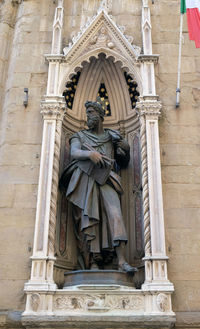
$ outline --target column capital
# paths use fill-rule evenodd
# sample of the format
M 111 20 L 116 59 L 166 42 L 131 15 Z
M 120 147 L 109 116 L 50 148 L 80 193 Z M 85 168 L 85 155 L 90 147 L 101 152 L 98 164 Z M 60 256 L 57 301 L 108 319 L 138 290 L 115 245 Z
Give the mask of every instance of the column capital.
M 43 119 L 46 120 L 59 120 L 63 121 L 64 116 L 66 112 L 66 104 L 63 100 L 59 100 L 51 101 L 46 100 L 41 102 L 41 114 L 43 115 Z
M 157 118 L 161 115 L 161 113 L 162 105 L 160 101 L 158 101 L 158 96 L 140 96 L 139 99 L 139 101 L 136 106 L 136 110 L 139 116 L 151 116 Z

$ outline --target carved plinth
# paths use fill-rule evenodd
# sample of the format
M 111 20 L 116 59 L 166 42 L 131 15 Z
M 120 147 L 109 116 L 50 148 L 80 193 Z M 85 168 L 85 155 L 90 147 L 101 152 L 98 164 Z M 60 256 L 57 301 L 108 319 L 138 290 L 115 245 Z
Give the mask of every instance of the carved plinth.
M 99 285 L 97 284 L 104 285 L 114 285 L 134 287 L 133 275 L 130 275 L 126 273 L 121 271 L 109 270 L 78 270 L 80 271 L 66 272 L 65 273 L 65 280 L 64 289 L 65 289 L 70 286 L 85 285 Z
M 65 289 L 59 289 L 51 293 L 46 294 L 44 290 L 37 294 L 33 292 L 28 295 L 28 309 L 23 313 L 22 321 L 25 328 L 33 328 L 38 327 L 43 328 L 60 328 L 64 329 L 73 328 L 99 328 L 103 329 L 112 328 L 159 328 L 157 327 L 165 328 L 173 326 L 175 321 L 175 315 L 171 308 L 171 291 L 166 289 L 166 291 L 156 289 L 150 292 L 125 286 L 107 284 L 85 285 L 72 286 Z

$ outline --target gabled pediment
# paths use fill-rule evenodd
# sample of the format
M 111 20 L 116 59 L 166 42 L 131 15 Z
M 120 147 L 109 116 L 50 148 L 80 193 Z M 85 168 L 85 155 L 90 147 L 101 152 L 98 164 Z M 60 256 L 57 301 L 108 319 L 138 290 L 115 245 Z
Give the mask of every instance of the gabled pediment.
M 92 17 L 81 30 L 72 40 L 68 47 L 64 48 L 64 54 L 67 62 L 70 63 L 74 62 L 78 58 L 84 57 L 84 55 L 89 54 L 92 56 L 98 55 L 101 51 L 109 55 L 113 55 L 115 58 L 115 54 L 120 54 L 128 60 L 136 60 L 142 49 L 132 44 L 132 37 L 125 36 L 123 27 L 120 28 L 113 20 L 111 16 L 108 14 L 104 8 L 100 9 L 96 16 Z

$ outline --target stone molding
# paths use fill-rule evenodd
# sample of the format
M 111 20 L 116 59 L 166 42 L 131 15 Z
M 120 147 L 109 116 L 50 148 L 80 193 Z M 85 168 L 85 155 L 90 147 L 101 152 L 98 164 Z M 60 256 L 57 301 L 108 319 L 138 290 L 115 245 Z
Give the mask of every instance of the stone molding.
M 46 60 L 50 63 L 55 63 L 59 62 L 57 63 L 62 63 L 66 62 L 65 56 L 61 54 L 57 55 L 53 54 L 46 54 L 44 55 Z
M 173 318 L 173 322 L 171 323 L 172 327 L 177 328 L 191 329 L 192 328 L 200 328 L 200 313 L 199 311 L 195 312 L 189 312 L 179 311 L 177 312 L 176 313 L 176 322 L 174 327 L 173 323 L 174 325 L 174 316 Z M 23 312 L 17 311 L 4 311 L 0 312 L 0 327 L 8 329 L 13 328 L 21 328 L 22 326 L 22 321 L 25 325 L 25 319 L 22 320 L 22 313 Z M 58 328 L 64 328 L 64 323 L 63 326 L 60 322 L 60 319 L 55 316 L 55 318 L 54 323 L 50 322 L 48 316 L 45 316 L 46 320 L 49 321 L 49 328 L 53 326 L 55 329 L 55 325 Z M 139 326 L 137 327 L 142 327 L 142 323 L 137 323 L 136 322 L 136 318 L 138 322 L 139 322 L 139 316 L 135 316 L 134 323 L 132 318 L 131 320 L 132 322 L 132 328 L 136 327 L 137 324 Z M 29 320 L 26 320 L 26 326 L 28 327 L 34 321 L 30 316 Z M 123 323 L 123 327 L 125 327 L 129 326 L 124 318 Z M 149 323 L 154 321 L 153 317 L 149 318 Z M 102 322 L 101 323 L 100 328 L 104 328 Z M 169 316 L 166 316 L 165 319 L 166 321 L 166 317 L 170 320 Z M 157 321 L 159 320 L 159 316 L 157 316 Z M 70 328 L 71 323 L 70 322 L 68 328 Z M 81 324 L 80 322 L 80 318 L 78 318 L 79 323 Z M 106 319 L 107 325 L 108 323 L 108 319 Z M 148 319 L 147 315 L 145 319 Z M 149 327 L 154 327 L 154 325 L 153 325 Z M 76 329 L 78 326 L 77 324 Z M 170 327 L 170 325 L 167 326 Z M 144 317 L 143 320 L 144 322 Z M 69 318 L 68 321 L 69 323 Z M 119 318 L 118 321 L 119 323 Z
M 140 63 L 144 63 L 144 62 L 148 63 L 152 63 L 157 64 L 159 59 L 159 55 L 155 54 L 153 55 L 149 55 L 141 54 L 140 56 L 139 54 L 137 61 Z
M 176 322 L 174 325 L 174 316 L 173 321 L 169 324 L 170 316 L 162 316 L 162 318 L 157 317 L 157 324 L 164 318 L 165 322 L 165 326 L 161 324 L 161 328 L 166 327 L 166 321 L 168 318 L 168 327 L 180 328 L 189 329 L 195 328 L 200 328 L 200 311 L 195 312 L 191 312 L 178 311 L 176 314 Z M 15 328 L 22 328 L 22 321 L 28 328 L 34 321 L 33 317 L 29 317 L 29 320 L 22 319 L 22 312 L 18 311 L 2 311 L 0 314 L 0 327 L 8 329 Z M 70 318 L 66 319 L 68 324 L 64 325 L 65 324 L 60 323 L 60 318 L 55 316 L 54 322 L 50 321 L 50 316 L 49 318 L 46 314 L 45 319 L 48 323 L 48 328 L 72 328 L 71 323 L 69 323 L 69 319 Z M 142 325 L 142 321 L 139 316 L 135 316 L 135 318 L 131 320 L 128 324 L 126 319 L 123 319 L 123 328 L 129 327 L 130 328 L 135 328 L 137 325 L 137 328 L 144 327 Z M 95 328 L 108 328 L 108 319 L 106 319 L 107 326 L 101 322 L 98 327 L 98 323 L 95 323 Z M 151 321 L 152 325 L 151 328 L 153 328 L 155 324 L 155 320 L 151 317 L 146 316 L 146 321 L 148 318 L 149 324 Z M 77 317 L 77 322 L 81 325 L 80 317 Z M 77 329 L 78 327 L 78 323 L 74 324 Z M 114 324 L 115 329 L 117 326 L 117 324 Z M 117 321 L 120 322 L 118 317 Z M 41 321 L 41 316 L 40 319 Z M 143 320 L 144 322 L 144 317 Z M 44 329 L 44 324 L 43 327 Z

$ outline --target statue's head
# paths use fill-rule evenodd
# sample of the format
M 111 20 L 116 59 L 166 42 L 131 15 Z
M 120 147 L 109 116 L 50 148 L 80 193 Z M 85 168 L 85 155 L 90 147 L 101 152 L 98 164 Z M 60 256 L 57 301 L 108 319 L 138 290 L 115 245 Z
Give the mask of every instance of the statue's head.
M 91 109 L 95 110 L 98 114 L 101 120 L 104 121 L 104 111 L 101 104 L 97 102 L 87 101 L 85 104 L 86 109 L 86 113 L 88 117 L 88 113 L 89 111 L 87 110 Z

